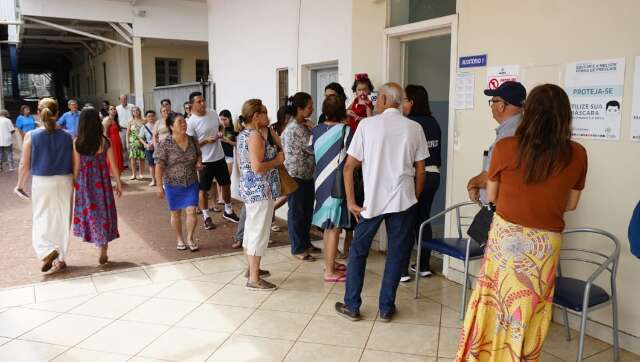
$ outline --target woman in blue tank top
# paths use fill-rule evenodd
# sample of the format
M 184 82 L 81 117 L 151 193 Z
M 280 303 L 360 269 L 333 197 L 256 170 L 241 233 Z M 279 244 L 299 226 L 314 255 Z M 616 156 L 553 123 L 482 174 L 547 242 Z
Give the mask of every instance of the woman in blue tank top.
M 25 135 L 20 166 L 18 183 L 14 191 L 21 198 L 28 199 L 29 195 L 24 190 L 30 172 L 32 176 L 31 198 L 33 210 L 32 243 L 37 256 L 42 262 L 41 272 L 47 272 L 54 268 L 52 272 L 56 272 L 66 268 L 65 260 L 67 255 L 70 233 L 73 187 L 73 145 L 72 136 L 57 126 L 58 108 L 57 102 L 51 98 L 43 98 L 38 105 L 38 109 L 44 128 L 35 130 Z

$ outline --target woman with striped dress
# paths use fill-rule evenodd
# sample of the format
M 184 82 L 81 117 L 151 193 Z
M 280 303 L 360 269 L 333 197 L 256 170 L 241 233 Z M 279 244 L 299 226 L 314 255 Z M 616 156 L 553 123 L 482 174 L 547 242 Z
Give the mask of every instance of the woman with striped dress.
M 346 282 L 346 266 L 335 262 L 339 237 L 343 227 L 348 227 L 350 219 L 346 205 L 346 200 L 342 198 L 335 198 L 331 196 L 336 176 L 343 168 L 346 152 L 352 135 L 349 126 L 343 123 L 346 116 L 346 111 L 344 103 L 340 98 L 332 95 L 327 97 L 323 103 L 322 112 L 326 117 L 326 121 L 312 129 L 314 151 L 316 164 L 314 177 L 315 181 L 315 205 L 312 224 L 324 229 L 323 237 L 324 247 L 324 281 L 329 282 Z

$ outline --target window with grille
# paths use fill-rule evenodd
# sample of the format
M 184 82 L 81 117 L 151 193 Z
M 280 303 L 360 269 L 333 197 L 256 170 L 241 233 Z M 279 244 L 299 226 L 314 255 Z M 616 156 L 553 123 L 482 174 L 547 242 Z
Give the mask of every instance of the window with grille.
M 206 81 L 208 80 L 209 72 L 209 61 L 205 59 L 205 60 L 196 59 L 196 75 L 195 79 L 197 82 Z
M 173 59 L 155 58 L 156 82 L 156 86 L 162 86 L 178 84 L 180 83 L 180 59 Z
M 278 106 L 280 107 L 286 104 L 287 100 L 289 96 L 288 79 L 288 69 L 277 69 L 278 85 L 277 91 L 278 97 Z

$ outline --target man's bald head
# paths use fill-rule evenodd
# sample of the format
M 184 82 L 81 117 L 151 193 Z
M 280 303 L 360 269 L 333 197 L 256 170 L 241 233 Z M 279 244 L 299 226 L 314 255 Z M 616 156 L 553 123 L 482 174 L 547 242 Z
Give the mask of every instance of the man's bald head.
M 402 102 L 403 95 L 403 91 L 402 87 L 398 84 L 393 82 L 389 82 L 379 87 L 378 91 L 379 93 L 377 101 L 376 106 L 378 113 L 380 113 L 387 109 L 392 108 L 399 108 Z

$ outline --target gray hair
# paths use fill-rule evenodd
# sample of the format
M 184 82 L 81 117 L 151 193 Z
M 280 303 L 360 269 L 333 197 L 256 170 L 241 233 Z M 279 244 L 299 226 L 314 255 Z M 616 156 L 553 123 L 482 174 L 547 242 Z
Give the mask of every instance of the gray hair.
M 68 105 L 74 104 L 78 104 L 78 101 L 74 99 L 69 99 L 68 101 Z
M 390 102 L 399 106 L 402 102 L 403 98 L 403 90 L 399 84 L 391 82 L 383 85 L 377 90 L 381 93 L 384 93 Z
M 4 117 L 8 117 L 7 118 L 11 115 L 10 114 L 6 109 L 0 109 L 0 116 Z

